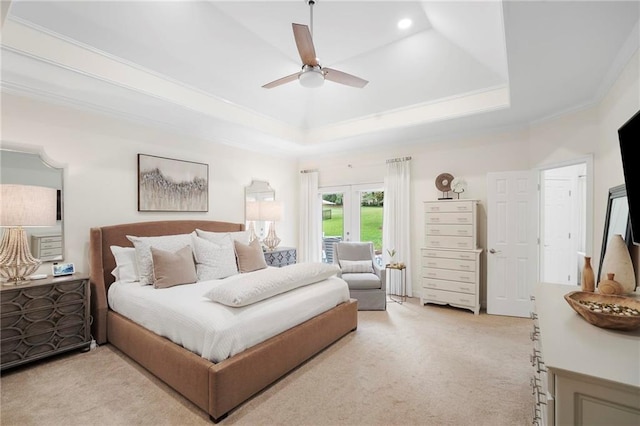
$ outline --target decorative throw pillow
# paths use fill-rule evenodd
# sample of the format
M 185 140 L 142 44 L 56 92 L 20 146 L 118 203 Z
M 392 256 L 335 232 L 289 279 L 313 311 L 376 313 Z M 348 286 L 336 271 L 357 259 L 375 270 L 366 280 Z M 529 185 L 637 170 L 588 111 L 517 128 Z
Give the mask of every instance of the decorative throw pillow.
M 135 282 L 139 281 L 139 276 L 136 259 L 135 248 L 131 247 L 109 246 L 116 262 L 116 267 L 112 273 L 116 279 L 116 280 L 124 282 Z
M 165 288 L 185 284 L 195 283 L 197 280 L 195 264 L 193 258 L 193 253 L 190 246 L 186 246 L 174 253 L 158 249 L 152 246 L 150 250 L 152 254 L 153 264 L 154 288 Z
M 233 241 L 230 235 L 226 234 L 224 237 L 219 239 L 217 243 L 207 240 L 196 235 L 192 235 L 193 248 L 196 264 L 197 277 L 198 281 L 217 279 L 221 279 L 238 273 Z
M 153 284 L 153 261 L 150 248 L 153 247 L 163 250 L 173 252 L 186 246 L 191 244 L 191 234 L 178 234 L 176 235 L 171 235 L 152 237 L 146 237 L 126 236 L 134 245 L 136 252 L 136 259 L 138 268 L 139 280 L 141 285 L 148 285 Z
M 373 266 L 371 260 L 354 261 L 344 260 L 339 260 L 340 268 L 341 266 L 342 273 L 373 273 Z
M 212 242 L 218 243 L 220 239 L 228 235 L 235 241 L 238 241 L 244 244 L 249 244 L 249 238 L 250 234 L 249 231 L 222 232 L 204 231 L 204 230 L 196 229 L 196 232 L 198 236 Z
M 247 245 L 234 240 L 234 246 L 239 272 L 242 273 L 250 272 L 266 268 L 267 266 L 260 242 L 256 239 Z

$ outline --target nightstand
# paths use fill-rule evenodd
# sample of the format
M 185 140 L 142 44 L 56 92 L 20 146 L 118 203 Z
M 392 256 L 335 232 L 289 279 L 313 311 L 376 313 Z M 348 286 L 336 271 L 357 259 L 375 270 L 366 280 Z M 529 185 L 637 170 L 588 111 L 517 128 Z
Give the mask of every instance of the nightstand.
M 278 247 L 275 249 L 270 251 L 268 250 L 264 252 L 264 254 L 267 265 L 277 267 L 287 266 L 288 265 L 295 264 L 297 260 L 297 252 L 296 248 L 286 247 Z
M 3 370 L 39 359 L 74 349 L 89 349 L 91 341 L 90 330 L 89 280 L 87 276 L 78 273 L 68 276 L 29 281 L 17 284 L 2 283 L 0 290 L 1 303 L 0 310 L 1 329 L 0 342 L 0 369 Z

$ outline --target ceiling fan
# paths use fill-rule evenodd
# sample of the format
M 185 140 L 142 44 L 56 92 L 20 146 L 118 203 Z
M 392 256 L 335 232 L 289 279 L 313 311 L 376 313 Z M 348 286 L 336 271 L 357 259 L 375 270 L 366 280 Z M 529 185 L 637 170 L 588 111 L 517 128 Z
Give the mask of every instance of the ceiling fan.
M 341 84 L 358 88 L 362 88 L 367 85 L 368 81 L 344 72 L 330 68 L 322 67 L 317 58 L 312 38 L 313 26 L 313 12 L 314 0 L 307 0 L 310 7 L 310 21 L 311 31 L 307 25 L 292 23 L 293 31 L 298 51 L 302 60 L 302 69 L 298 72 L 263 85 L 262 88 L 273 88 L 298 79 L 302 86 L 312 88 L 321 86 L 325 79 Z

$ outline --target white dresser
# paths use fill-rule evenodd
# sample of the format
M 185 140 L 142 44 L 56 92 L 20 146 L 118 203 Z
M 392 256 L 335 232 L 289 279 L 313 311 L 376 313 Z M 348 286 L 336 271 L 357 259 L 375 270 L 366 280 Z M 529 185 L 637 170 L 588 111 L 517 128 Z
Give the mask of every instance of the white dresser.
M 554 426 L 575 425 L 640 425 L 640 330 L 630 331 L 621 331 L 599 328 L 590 324 L 575 312 L 564 299 L 564 295 L 578 288 L 572 286 L 542 283 L 538 285 L 535 292 L 533 317 L 534 321 L 531 337 L 534 342 L 531 362 L 535 369 L 531 383 L 533 388 L 534 404 L 533 424 Z
M 477 221 L 477 200 L 445 200 L 441 201 L 428 201 L 424 203 L 425 233 L 425 248 L 421 248 L 421 296 L 421 304 L 431 303 L 446 304 L 471 310 L 477 315 L 480 310 L 480 255 L 482 250 L 478 248 Z

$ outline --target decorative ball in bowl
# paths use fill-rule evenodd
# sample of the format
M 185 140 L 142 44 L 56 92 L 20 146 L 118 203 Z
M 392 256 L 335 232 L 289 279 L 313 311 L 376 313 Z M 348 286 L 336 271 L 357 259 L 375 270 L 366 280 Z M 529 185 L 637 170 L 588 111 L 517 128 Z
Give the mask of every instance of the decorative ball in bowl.
M 629 297 L 600 294 L 591 292 L 574 291 L 567 294 L 564 297 L 571 307 L 588 322 L 596 326 L 603 328 L 629 331 L 640 328 L 640 300 Z

